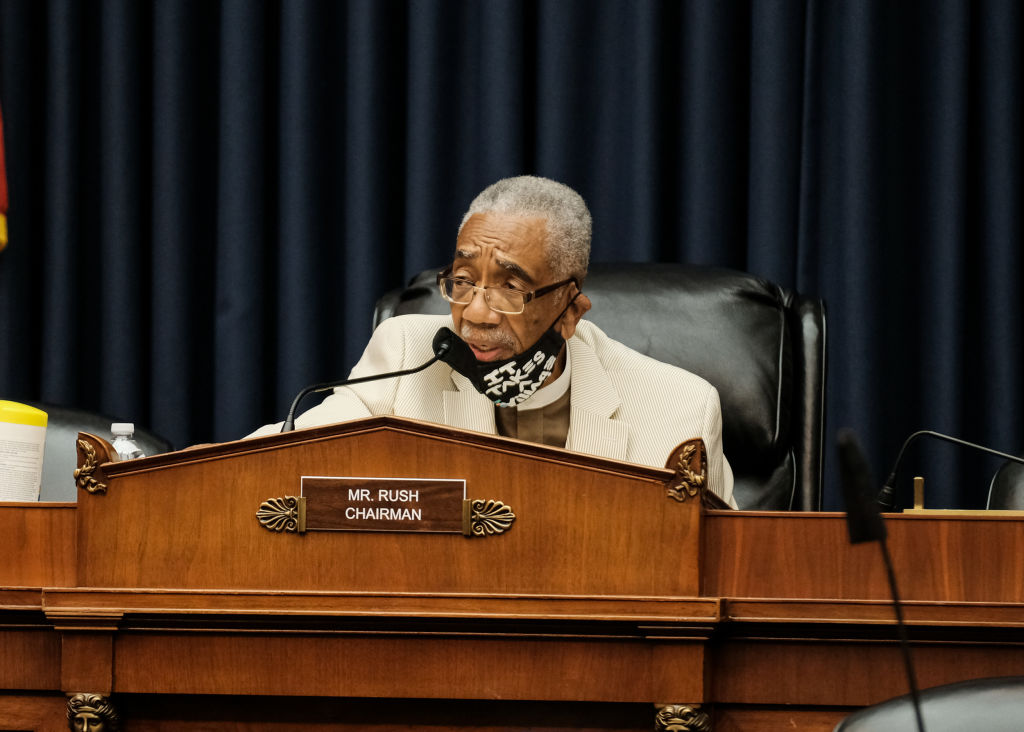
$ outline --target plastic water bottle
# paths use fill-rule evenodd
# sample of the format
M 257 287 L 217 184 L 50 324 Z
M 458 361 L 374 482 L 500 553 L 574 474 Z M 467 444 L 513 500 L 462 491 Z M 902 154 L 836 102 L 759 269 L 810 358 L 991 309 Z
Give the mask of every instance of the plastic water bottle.
M 134 428 L 134 423 L 114 423 L 110 426 L 113 437 L 112 445 L 122 460 L 127 460 L 145 457 L 143 452 L 133 438 Z

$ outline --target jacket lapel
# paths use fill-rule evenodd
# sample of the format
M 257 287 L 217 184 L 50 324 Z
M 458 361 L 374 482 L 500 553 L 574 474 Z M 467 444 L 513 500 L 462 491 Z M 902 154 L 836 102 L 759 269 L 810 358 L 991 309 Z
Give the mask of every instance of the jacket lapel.
M 591 348 L 577 337 L 569 340 L 571 373 L 570 426 L 566 448 L 575 451 L 624 461 L 628 455 L 629 431 L 627 426 L 612 419 L 621 402 L 617 391 Z M 476 390 L 467 378 L 453 371 L 451 377 L 456 389 L 443 391 L 444 423 L 453 427 L 492 434 L 496 434 L 493 404 Z
M 444 407 L 444 423 L 457 428 L 492 434 L 497 432 L 494 415 L 494 405 L 490 400 L 475 390 L 470 381 L 459 373 L 453 371 L 450 376 L 457 389 L 443 391 Z
M 618 393 L 593 350 L 580 339 L 569 339 L 571 375 L 570 418 L 570 428 L 566 447 L 571 450 L 624 461 L 628 453 L 629 431 L 627 426 L 611 419 L 621 403 Z

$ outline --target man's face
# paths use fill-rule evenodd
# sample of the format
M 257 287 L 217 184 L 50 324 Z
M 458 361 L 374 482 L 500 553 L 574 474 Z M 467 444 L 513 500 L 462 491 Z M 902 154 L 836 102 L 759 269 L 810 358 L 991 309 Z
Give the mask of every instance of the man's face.
M 545 219 L 525 217 L 489 212 L 474 215 L 466 222 L 458 236 L 451 276 L 467 278 L 482 287 L 509 287 L 528 292 L 559 281 L 550 269 L 545 252 L 547 231 Z M 455 331 L 468 343 L 478 361 L 492 361 L 512 357 L 533 344 L 551 324 L 576 290 L 574 285 L 568 284 L 558 290 L 527 303 L 523 313 L 514 315 L 498 313 L 489 308 L 481 292 L 476 292 L 468 305 L 451 304 Z M 570 338 L 579 319 L 590 306 L 589 299 L 581 294 L 556 326 L 564 338 Z

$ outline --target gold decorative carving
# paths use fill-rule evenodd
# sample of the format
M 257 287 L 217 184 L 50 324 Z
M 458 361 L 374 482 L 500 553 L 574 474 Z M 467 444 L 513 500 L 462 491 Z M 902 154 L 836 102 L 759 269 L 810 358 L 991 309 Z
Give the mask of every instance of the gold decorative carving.
M 474 499 L 469 502 L 469 529 L 468 534 L 474 536 L 489 536 L 504 533 L 517 518 L 511 508 L 500 501 L 488 499 Z
M 97 479 L 96 474 L 99 463 L 95 447 L 88 441 L 80 437 L 77 442 L 80 466 L 74 470 L 74 477 L 78 488 L 83 489 L 91 494 L 106 493 L 107 485 Z
M 669 704 L 665 705 L 657 705 L 658 711 L 656 715 L 654 728 L 656 732 L 711 732 L 712 728 L 709 715 L 702 711 L 698 707 L 679 704 Z
M 306 529 L 305 514 L 305 502 L 304 497 L 288 496 L 269 499 L 261 504 L 256 516 L 262 526 L 269 530 L 277 532 L 291 532 L 304 533 Z
M 116 710 L 107 698 L 99 694 L 79 693 L 68 698 L 66 714 L 70 732 L 120 732 L 120 719 Z
M 707 457 L 705 445 L 701 438 L 694 438 L 680 444 L 669 456 L 666 467 L 675 471 L 675 475 L 666 486 L 666 493 L 668 497 L 680 502 L 684 502 L 699 495 L 706 485 L 707 471 Z

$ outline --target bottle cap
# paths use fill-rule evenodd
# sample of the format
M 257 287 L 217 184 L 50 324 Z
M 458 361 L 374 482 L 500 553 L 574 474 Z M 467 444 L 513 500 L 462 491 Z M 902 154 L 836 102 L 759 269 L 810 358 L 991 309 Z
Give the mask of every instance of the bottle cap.
M 111 428 L 111 433 L 115 436 L 128 436 L 133 434 L 134 430 L 134 423 L 112 423 Z

